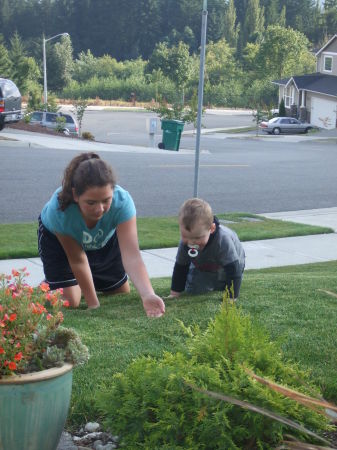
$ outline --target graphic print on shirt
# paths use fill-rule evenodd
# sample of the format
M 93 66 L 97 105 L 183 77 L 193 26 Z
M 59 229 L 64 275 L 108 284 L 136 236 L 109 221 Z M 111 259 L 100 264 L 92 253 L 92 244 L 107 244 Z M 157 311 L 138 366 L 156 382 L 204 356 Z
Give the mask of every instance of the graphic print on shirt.
M 97 235 L 93 236 L 89 233 L 85 231 L 83 231 L 82 239 L 82 243 L 84 250 L 94 250 L 102 248 L 106 243 L 109 238 L 109 237 L 104 238 L 103 240 L 104 233 L 102 229 L 99 229 L 96 234 Z

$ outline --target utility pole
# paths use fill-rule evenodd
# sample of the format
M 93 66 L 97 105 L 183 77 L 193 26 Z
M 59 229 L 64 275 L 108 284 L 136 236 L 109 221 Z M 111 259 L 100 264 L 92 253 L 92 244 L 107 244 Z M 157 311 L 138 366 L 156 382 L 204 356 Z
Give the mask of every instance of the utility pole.
M 201 129 L 201 125 L 203 102 L 204 73 L 205 59 L 206 36 L 207 22 L 207 0 L 203 0 L 202 20 L 201 35 L 200 63 L 199 79 L 198 94 L 198 102 L 197 125 L 196 145 L 195 156 L 195 164 L 194 187 L 194 197 L 198 197 L 198 190 L 199 168 L 200 143 Z

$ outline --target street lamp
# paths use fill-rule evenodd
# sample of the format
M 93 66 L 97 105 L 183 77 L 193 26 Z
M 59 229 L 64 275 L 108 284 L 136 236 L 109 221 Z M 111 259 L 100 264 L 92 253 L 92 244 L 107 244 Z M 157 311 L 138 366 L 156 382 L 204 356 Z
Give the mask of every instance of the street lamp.
M 47 77 L 46 58 L 46 42 L 51 40 L 60 36 L 69 36 L 69 33 L 61 33 L 46 39 L 45 38 L 43 34 L 43 61 L 44 81 L 44 103 L 46 109 L 47 105 Z

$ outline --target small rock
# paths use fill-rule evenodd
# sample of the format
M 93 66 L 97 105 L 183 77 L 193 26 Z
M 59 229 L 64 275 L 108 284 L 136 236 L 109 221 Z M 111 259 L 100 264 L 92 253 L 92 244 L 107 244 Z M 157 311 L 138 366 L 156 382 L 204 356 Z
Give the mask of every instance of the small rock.
M 96 440 L 93 444 L 93 446 L 94 450 L 101 450 L 101 449 L 103 442 L 102 440 Z
M 100 427 L 99 423 L 95 422 L 88 422 L 85 426 L 85 431 L 89 432 L 90 433 L 98 431 Z

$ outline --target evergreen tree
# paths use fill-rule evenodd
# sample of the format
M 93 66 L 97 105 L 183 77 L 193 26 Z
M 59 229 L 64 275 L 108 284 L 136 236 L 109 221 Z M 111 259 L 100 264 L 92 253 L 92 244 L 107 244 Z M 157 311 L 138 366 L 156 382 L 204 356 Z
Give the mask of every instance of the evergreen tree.
M 279 10 L 279 1 L 277 0 L 269 0 L 268 2 L 268 6 L 264 4 L 265 10 L 265 18 L 266 26 L 271 25 L 279 24 L 279 15 L 280 17 Z
M 264 8 L 260 6 L 260 0 L 248 0 L 247 5 L 246 17 L 244 23 L 242 32 L 244 37 L 244 42 L 252 41 L 256 41 L 263 31 L 264 29 Z
M 61 41 L 56 43 L 50 48 L 49 53 L 47 57 L 48 77 L 48 87 L 50 90 L 59 91 L 64 87 L 70 82 L 73 68 L 73 58 L 72 53 L 73 53 L 71 41 L 69 36 L 62 36 Z
M 231 47 L 236 49 L 237 47 L 239 31 L 239 26 L 236 22 L 236 9 L 234 4 L 234 0 L 229 0 L 228 6 L 224 18 L 224 36 L 226 40 Z
M 2 44 L 0 44 L 0 77 L 5 78 L 10 78 L 12 74 L 12 65 L 9 56 L 7 48 Z

